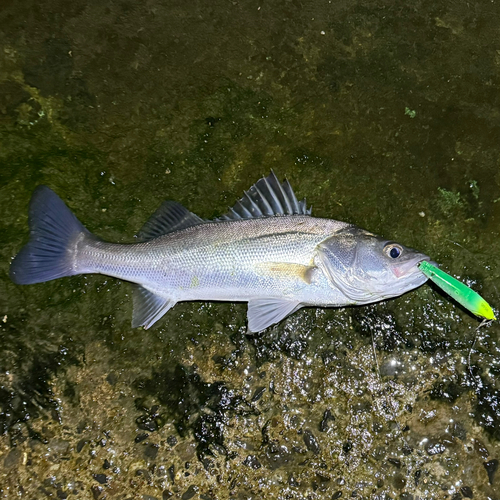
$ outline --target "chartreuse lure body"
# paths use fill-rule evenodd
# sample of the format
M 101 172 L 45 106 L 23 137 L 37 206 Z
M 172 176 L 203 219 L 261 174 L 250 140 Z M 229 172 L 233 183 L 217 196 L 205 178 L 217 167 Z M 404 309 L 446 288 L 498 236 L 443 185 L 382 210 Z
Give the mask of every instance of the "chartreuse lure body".
M 474 315 L 490 320 L 496 320 L 493 310 L 487 302 L 476 292 L 464 284 L 433 265 L 426 261 L 422 261 L 419 265 L 419 269 L 438 286 L 464 307 L 471 311 Z

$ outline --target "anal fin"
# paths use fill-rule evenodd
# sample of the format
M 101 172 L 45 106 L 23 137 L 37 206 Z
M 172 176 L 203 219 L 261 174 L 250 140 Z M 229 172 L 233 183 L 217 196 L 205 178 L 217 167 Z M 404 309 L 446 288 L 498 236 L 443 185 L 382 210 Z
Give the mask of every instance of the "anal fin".
M 259 332 L 280 321 L 302 307 L 302 305 L 299 301 L 295 300 L 272 298 L 265 298 L 261 299 L 256 299 L 248 301 L 248 330 L 251 332 Z
M 133 285 L 133 312 L 132 327 L 134 328 L 142 326 L 146 329 L 150 328 L 158 320 L 171 308 L 175 305 L 176 301 L 169 298 L 160 296 L 139 285 Z

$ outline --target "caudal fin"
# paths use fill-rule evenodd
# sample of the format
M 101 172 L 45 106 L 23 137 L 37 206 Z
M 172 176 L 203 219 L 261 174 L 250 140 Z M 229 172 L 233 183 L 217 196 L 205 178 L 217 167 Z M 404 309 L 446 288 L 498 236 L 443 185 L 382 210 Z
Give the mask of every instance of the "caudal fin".
M 49 187 L 41 185 L 36 188 L 30 201 L 29 212 L 30 240 L 21 250 L 11 263 L 10 270 L 10 277 L 16 284 L 30 284 L 43 282 L 66 276 L 77 274 L 74 268 L 74 252 L 77 240 L 82 236 L 90 236 L 90 232 L 83 226 L 60 198 Z

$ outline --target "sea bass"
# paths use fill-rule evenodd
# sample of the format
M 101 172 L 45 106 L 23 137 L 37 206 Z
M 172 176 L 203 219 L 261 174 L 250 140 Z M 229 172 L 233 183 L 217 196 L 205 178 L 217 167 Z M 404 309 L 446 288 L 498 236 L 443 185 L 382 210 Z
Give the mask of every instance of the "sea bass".
M 420 262 L 430 260 L 428 256 L 395 242 L 384 239 L 354 225 L 329 219 L 312 217 L 305 200 L 298 201 L 288 181 L 280 183 L 273 172 L 266 178 L 261 178 L 227 214 L 215 220 L 204 220 L 174 201 L 165 201 L 137 235 L 138 243 L 118 244 L 105 242 L 88 231 L 54 192 L 46 186 L 38 186 L 33 193 L 29 209 L 30 240 L 13 260 L 10 269 L 11 279 L 18 284 L 33 284 L 71 275 L 98 273 L 129 281 L 134 284 L 132 326 L 149 328 L 179 301 L 248 301 L 248 331 L 257 333 L 278 322 L 304 306 L 328 307 L 367 304 L 400 295 L 423 284 L 428 278 L 417 268 Z

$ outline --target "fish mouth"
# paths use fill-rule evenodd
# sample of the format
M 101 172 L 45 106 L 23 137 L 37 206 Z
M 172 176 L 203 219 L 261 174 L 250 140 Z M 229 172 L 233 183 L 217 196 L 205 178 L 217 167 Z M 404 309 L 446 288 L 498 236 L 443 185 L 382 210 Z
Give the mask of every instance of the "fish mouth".
M 433 265 L 438 265 L 427 256 L 421 254 L 405 262 L 398 266 L 393 267 L 393 273 L 398 279 L 412 275 L 417 272 L 423 276 L 425 276 L 420 270 L 418 266 L 421 262 L 426 261 Z

